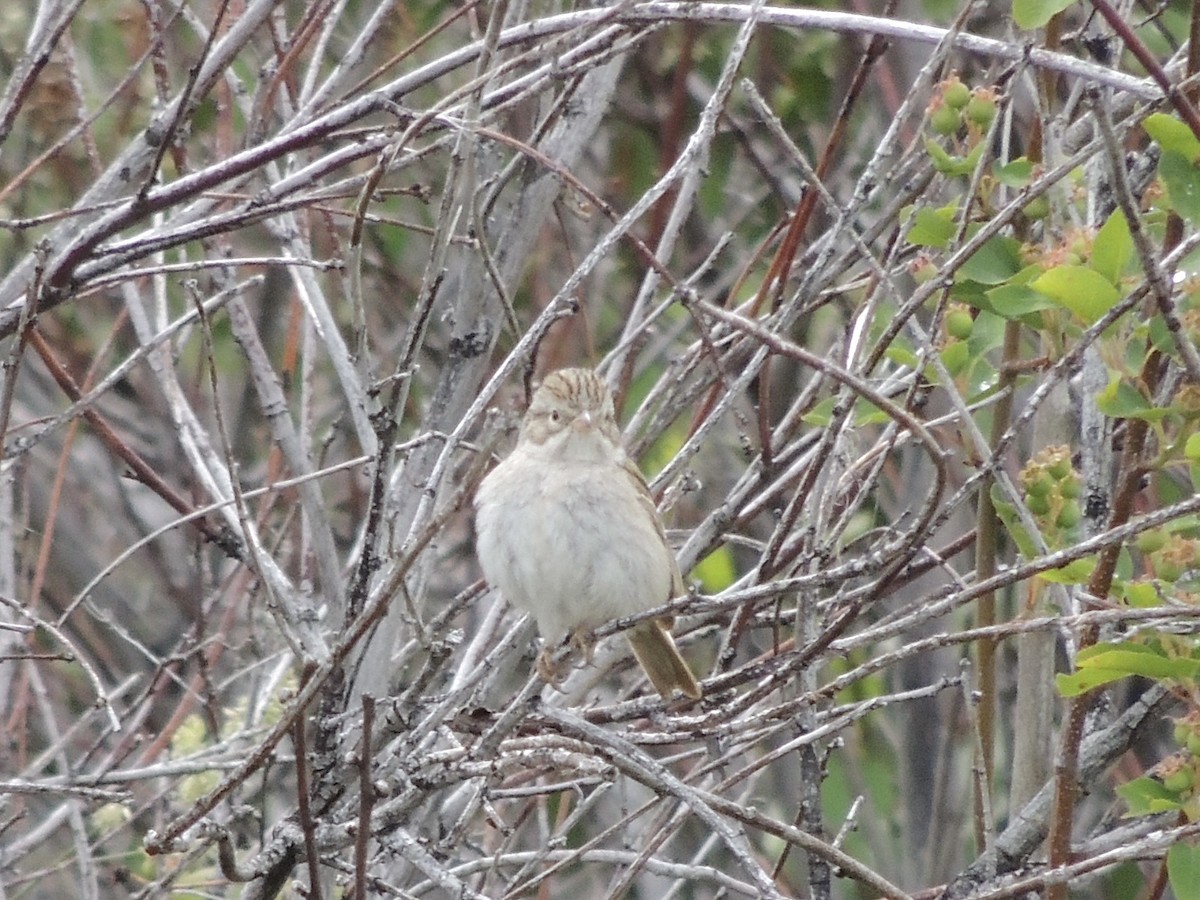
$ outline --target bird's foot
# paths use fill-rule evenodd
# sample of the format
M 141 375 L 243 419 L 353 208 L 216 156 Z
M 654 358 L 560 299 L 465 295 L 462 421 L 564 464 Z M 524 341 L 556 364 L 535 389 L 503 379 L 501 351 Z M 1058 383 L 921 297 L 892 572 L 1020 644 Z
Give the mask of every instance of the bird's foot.
M 541 678 L 554 689 L 561 691 L 561 685 L 565 678 L 565 674 L 561 670 L 561 666 L 554 660 L 554 649 L 546 645 L 539 653 L 536 664 L 536 671 Z
M 585 662 L 590 666 L 593 662 L 596 642 L 590 629 L 578 628 L 571 632 L 570 637 L 570 642 L 573 648 L 584 656 Z

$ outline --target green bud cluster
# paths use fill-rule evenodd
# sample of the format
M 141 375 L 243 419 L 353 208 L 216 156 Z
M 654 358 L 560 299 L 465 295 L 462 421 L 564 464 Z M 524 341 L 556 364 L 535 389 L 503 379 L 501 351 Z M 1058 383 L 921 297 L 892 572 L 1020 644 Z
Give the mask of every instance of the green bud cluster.
M 1200 542 L 1182 535 L 1165 533 L 1160 530 L 1147 532 L 1139 536 L 1136 542 L 1138 548 L 1148 555 L 1150 565 L 1156 577 L 1168 583 L 1173 583 L 1179 580 L 1184 574 L 1200 565 Z
M 1200 710 L 1192 710 L 1186 715 L 1176 720 L 1174 732 L 1175 739 L 1179 746 L 1186 749 L 1192 756 L 1200 757 Z
M 1186 801 L 1190 798 L 1195 798 L 1200 782 L 1200 711 L 1193 709 L 1184 716 L 1175 720 L 1174 737 L 1181 751 L 1161 761 L 1155 768 L 1165 788 L 1176 795 L 1180 801 Z
M 1196 781 L 1196 757 L 1187 757 L 1176 755 L 1163 760 L 1157 767 L 1157 773 L 1161 777 L 1164 787 L 1169 791 L 1178 795 L 1188 795 L 1194 790 Z
M 998 111 L 997 94 L 993 87 L 980 87 L 973 90 L 963 83 L 956 74 L 951 74 L 948 78 L 939 83 L 937 92 L 933 96 L 928 108 L 930 129 L 937 134 L 947 136 L 956 134 L 964 124 L 979 131 L 984 131 L 990 126 Z
M 1020 473 L 1020 481 L 1024 490 L 1027 507 L 1047 535 L 1063 536 L 1077 526 L 1083 517 L 1079 500 L 1082 484 L 1079 474 L 1072 466 L 1070 448 L 1058 445 L 1045 448 L 1033 457 Z

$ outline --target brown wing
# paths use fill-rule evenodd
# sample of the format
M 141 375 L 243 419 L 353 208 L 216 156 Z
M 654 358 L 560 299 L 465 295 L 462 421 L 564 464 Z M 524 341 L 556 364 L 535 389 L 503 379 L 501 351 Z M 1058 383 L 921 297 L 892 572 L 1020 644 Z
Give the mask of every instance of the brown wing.
M 700 699 L 702 691 L 697 680 L 675 645 L 670 632 L 674 622 L 673 617 L 665 616 L 632 628 L 626 635 L 637 659 L 662 697 L 669 700 L 676 688 L 692 699 Z M 671 573 L 671 591 L 669 597 L 663 598 L 663 602 L 682 596 L 686 592 L 677 561 L 666 540 L 665 529 L 642 473 L 629 457 L 624 457 L 622 466 L 637 489 L 642 508 L 653 523 L 657 534 L 667 552 Z
M 622 464 L 624 469 L 637 489 L 642 508 L 653 523 L 657 534 L 667 551 L 671 573 L 671 595 L 662 599 L 662 603 L 682 596 L 686 591 L 677 561 L 667 542 L 663 523 L 643 475 L 635 463 L 626 456 Z M 664 617 L 660 620 L 668 630 L 673 624 L 673 617 Z

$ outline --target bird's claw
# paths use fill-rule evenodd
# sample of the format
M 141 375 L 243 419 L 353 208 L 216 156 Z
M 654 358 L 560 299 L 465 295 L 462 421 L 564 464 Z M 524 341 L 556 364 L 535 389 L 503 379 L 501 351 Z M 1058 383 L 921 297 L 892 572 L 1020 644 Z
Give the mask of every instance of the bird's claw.
M 575 650 L 582 653 L 587 664 L 591 665 L 593 661 L 596 643 L 589 629 L 580 628 L 571 632 L 570 639 L 570 643 Z
M 561 690 L 561 685 L 566 677 L 564 661 L 555 661 L 556 649 L 545 645 L 537 657 L 536 670 L 539 676 L 556 690 Z M 569 637 L 569 643 L 572 649 L 582 654 L 587 664 L 592 665 L 596 643 L 589 629 L 580 628 L 572 631 Z
M 536 663 L 536 670 L 539 676 L 548 684 L 556 690 L 561 691 L 561 685 L 565 677 L 554 659 L 554 651 L 548 647 L 544 647 L 539 654 Z

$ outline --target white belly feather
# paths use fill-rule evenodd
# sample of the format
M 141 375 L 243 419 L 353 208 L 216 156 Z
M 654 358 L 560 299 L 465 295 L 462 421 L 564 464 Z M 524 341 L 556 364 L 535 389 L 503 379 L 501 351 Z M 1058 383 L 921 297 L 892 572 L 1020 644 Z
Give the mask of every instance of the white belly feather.
M 516 461 L 510 456 L 482 483 L 476 499 L 479 529 L 478 555 L 485 577 L 513 605 L 533 614 L 546 641 L 556 644 L 575 628 L 592 629 L 608 621 L 648 609 L 670 600 L 671 570 L 666 550 L 649 515 L 627 515 L 630 509 L 640 512 L 638 488 L 610 464 L 577 468 L 570 477 L 538 460 Z

